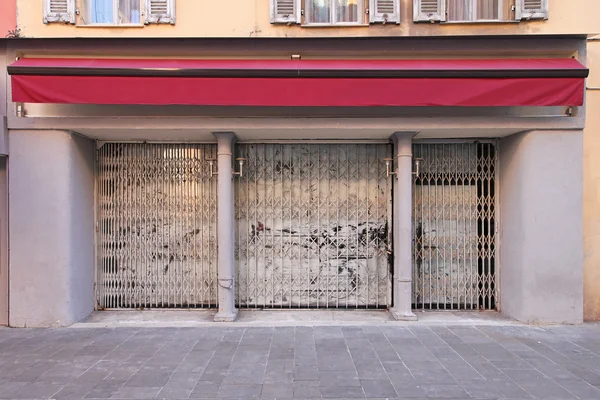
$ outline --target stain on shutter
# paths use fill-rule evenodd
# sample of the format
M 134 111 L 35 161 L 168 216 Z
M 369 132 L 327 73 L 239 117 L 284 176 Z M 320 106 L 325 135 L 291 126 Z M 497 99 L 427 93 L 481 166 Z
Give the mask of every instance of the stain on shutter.
M 75 24 L 75 0 L 45 0 L 44 9 L 44 23 L 68 23 Z
M 400 4 L 399 0 L 370 0 L 370 8 L 369 12 L 370 16 L 370 23 L 393 23 L 400 24 Z
M 154 23 L 167 24 L 175 24 L 175 0 L 147 0 L 146 5 L 146 16 L 145 23 L 148 24 Z
M 544 19 L 548 19 L 548 0 L 516 0 L 516 19 L 519 20 Z
M 298 8 L 297 0 L 271 0 L 271 23 L 276 23 L 291 24 L 299 22 L 298 13 L 299 6 Z
M 445 21 L 446 0 L 414 0 L 413 5 L 413 18 L 415 22 Z

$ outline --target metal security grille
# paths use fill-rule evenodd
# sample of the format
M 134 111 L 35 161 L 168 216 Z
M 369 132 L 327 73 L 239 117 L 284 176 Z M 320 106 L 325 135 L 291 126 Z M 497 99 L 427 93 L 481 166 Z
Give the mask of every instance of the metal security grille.
M 212 145 L 187 145 L 106 143 L 98 151 L 97 191 L 98 217 L 98 238 L 97 299 L 99 308 L 124 308 L 209 307 L 217 304 L 216 267 L 216 179 L 210 179 L 207 158 L 216 158 L 216 147 Z
M 494 309 L 497 296 L 495 257 L 495 197 L 496 149 L 493 143 L 457 143 L 453 144 L 413 144 L 414 158 L 422 158 L 419 176 L 415 175 L 413 196 L 414 228 L 413 300 L 414 307 L 424 309 Z
M 247 160 L 244 175 L 237 183 L 236 218 L 238 226 L 236 257 L 238 261 L 238 303 L 244 307 L 376 308 L 391 305 L 391 278 L 387 253 L 391 229 L 391 179 L 387 179 L 384 159 L 391 156 L 391 146 L 383 144 L 246 144 L 238 146 L 239 155 Z

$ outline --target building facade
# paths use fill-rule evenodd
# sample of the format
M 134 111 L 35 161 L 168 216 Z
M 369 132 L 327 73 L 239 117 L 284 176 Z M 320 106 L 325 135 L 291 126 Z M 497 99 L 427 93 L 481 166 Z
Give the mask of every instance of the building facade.
M 0 293 L 5 305 L 5 322 L 13 326 L 64 326 L 80 320 L 96 309 L 214 309 L 217 322 L 234 320 L 238 311 L 250 308 L 388 309 L 397 320 L 415 320 L 415 310 L 496 310 L 525 322 L 577 323 L 598 317 L 600 293 L 593 283 L 598 274 L 593 244 L 595 211 L 594 132 L 599 123 L 594 114 L 596 42 L 590 38 L 600 30 L 590 11 L 595 1 L 429 0 L 274 0 L 202 2 L 191 0 L 139 1 L 88 0 L 16 0 L 18 37 L 3 40 L 2 56 L 5 123 L 2 152 L 6 161 L 0 180 L 4 185 L 6 218 L 2 230 L 6 282 Z
M 7 78 L 5 66 L 6 43 L 8 39 L 18 35 L 16 24 L 16 0 L 8 0 L 0 3 L 0 63 L 2 70 L 0 74 L 0 144 L 1 149 L 0 152 L 0 266 L 0 326 L 8 325 L 8 295 L 9 279 L 8 256 L 8 209 L 7 186 L 7 157 L 8 152 L 7 143 L 6 96 Z
M 595 161 L 598 148 L 596 136 L 600 128 L 600 118 L 594 110 L 598 110 L 600 106 L 600 71 L 598 67 L 600 63 L 600 42 L 597 36 L 588 39 L 588 62 L 590 66 L 590 77 L 588 78 L 586 99 L 587 105 L 591 111 L 587 116 L 584 140 L 584 263 L 584 319 L 589 320 L 600 321 L 600 288 L 598 284 L 600 277 L 598 242 L 598 206 L 600 202 L 597 192 L 599 183 Z

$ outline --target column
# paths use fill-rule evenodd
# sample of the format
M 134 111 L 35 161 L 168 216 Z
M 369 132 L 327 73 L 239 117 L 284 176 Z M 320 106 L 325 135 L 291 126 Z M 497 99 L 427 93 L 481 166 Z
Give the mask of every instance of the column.
M 397 182 L 394 189 L 394 239 L 393 243 L 394 249 L 394 271 L 393 284 L 394 306 L 390 311 L 395 320 L 412 321 L 418 319 L 411 309 L 412 297 L 412 183 L 413 179 L 412 170 L 412 139 L 417 132 L 396 132 L 393 136 L 396 154 L 396 176 Z
M 234 248 L 235 244 L 234 231 L 235 227 L 234 216 L 233 164 L 233 145 L 235 138 L 235 134 L 231 132 L 219 132 L 213 134 L 217 139 L 217 152 L 218 158 L 217 162 L 218 184 L 217 194 L 218 210 L 217 214 L 218 268 L 218 301 L 219 309 L 214 318 L 214 322 L 233 322 L 237 317 L 238 311 L 235 307 L 235 271 Z

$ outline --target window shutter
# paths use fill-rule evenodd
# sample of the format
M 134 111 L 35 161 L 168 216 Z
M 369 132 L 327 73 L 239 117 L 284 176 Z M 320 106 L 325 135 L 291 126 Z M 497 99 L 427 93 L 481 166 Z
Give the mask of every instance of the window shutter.
M 414 0 L 413 5 L 413 18 L 415 22 L 424 22 L 441 21 L 445 21 L 446 17 L 446 0 Z
M 44 5 L 44 18 L 43 20 L 45 24 L 50 23 L 68 23 L 75 24 L 75 0 L 45 0 Z
M 516 0 L 516 20 L 546 19 L 548 19 L 548 0 Z
M 369 14 L 371 23 L 393 23 L 400 24 L 400 0 L 370 0 L 370 5 Z
M 300 8 L 298 4 L 298 0 L 271 0 L 271 11 L 270 9 L 271 17 L 271 23 L 294 24 L 301 20 L 298 15 Z
M 146 0 L 146 13 L 145 24 L 157 23 L 158 24 L 175 24 L 175 0 Z

